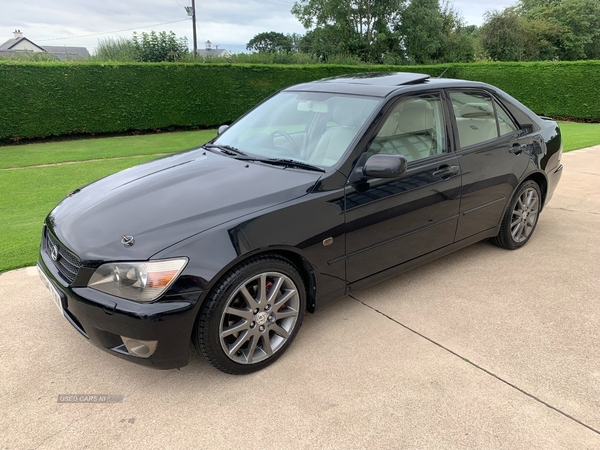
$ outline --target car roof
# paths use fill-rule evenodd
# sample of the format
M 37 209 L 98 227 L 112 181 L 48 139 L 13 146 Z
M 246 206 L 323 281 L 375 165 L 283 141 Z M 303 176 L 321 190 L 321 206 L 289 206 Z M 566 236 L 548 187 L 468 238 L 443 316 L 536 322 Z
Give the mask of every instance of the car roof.
M 372 72 L 343 75 L 288 87 L 285 91 L 321 92 L 386 97 L 392 93 L 399 91 L 410 90 L 416 86 L 427 87 L 491 87 L 485 83 L 441 78 L 432 78 L 426 74 L 402 72 Z
M 395 72 L 372 72 L 370 73 L 360 73 L 348 75 L 343 75 L 324 79 L 317 82 L 326 83 L 336 83 L 357 84 L 370 85 L 391 86 L 395 86 L 420 83 L 430 78 L 430 75 L 417 73 Z

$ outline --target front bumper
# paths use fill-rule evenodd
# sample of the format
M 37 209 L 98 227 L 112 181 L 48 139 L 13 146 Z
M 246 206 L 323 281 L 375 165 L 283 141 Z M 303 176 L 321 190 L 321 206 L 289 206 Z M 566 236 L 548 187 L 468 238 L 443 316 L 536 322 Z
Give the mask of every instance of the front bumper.
M 114 355 L 135 363 L 160 369 L 169 369 L 182 367 L 188 364 L 190 339 L 197 311 L 199 292 L 168 296 L 155 303 L 141 303 L 119 298 L 85 287 L 71 287 L 60 273 L 46 252 L 41 250 L 38 267 L 48 279 L 59 295 L 63 314 L 73 327 L 98 347 Z M 143 341 L 157 341 L 155 352 L 150 357 L 139 357 L 129 352 L 124 344 L 123 337 Z

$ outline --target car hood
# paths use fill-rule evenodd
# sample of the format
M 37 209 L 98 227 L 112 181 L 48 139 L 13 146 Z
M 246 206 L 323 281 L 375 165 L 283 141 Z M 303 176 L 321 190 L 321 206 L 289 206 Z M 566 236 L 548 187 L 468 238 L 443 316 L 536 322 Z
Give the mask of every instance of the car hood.
M 319 173 L 243 161 L 201 149 L 197 149 L 166 157 L 119 172 L 77 190 L 62 201 L 47 217 L 46 225 L 62 243 L 79 256 L 85 265 L 114 260 L 146 260 L 159 251 L 195 234 L 250 213 L 306 195 L 320 178 Z M 122 236 L 133 236 L 135 244 L 127 248 L 121 242 Z

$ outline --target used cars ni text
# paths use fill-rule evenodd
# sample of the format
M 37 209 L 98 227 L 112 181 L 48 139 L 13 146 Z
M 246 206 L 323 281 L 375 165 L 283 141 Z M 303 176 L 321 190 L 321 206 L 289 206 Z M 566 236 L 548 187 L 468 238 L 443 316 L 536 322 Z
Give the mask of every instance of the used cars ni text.
M 244 374 L 266 367 L 283 354 L 298 333 L 305 312 L 313 312 L 344 295 L 486 238 L 505 249 L 518 249 L 527 243 L 562 174 L 560 130 L 554 120 L 539 116 L 506 93 L 488 84 L 406 73 L 373 73 L 339 77 L 289 87 L 262 102 L 207 144 L 125 170 L 72 192 L 46 217 L 37 268 L 63 316 L 93 344 L 113 354 L 141 364 L 164 369 L 187 365 L 190 339 L 210 364 L 227 373 Z

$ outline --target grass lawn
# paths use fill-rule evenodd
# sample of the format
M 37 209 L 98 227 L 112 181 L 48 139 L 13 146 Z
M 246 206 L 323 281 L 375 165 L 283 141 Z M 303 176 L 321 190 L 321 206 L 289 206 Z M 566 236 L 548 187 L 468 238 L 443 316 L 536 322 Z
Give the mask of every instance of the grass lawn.
M 563 150 L 566 152 L 600 144 L 600 124 L 577 123 L 573 122 L 559 122 L 563 139 Z
M 70 141 L 0 147 L 0 243 L 0 272 L 21 267 L 32 265 L 36 262 L 44 218 L 68 193 L 77 188 L 110 174 L 156 158 L 163 153 L 171 153 L 200 145 L 214 137 L 216 131 L 205 131 L 185 132 Z M 29 167 L 35 165 L 50 164 L 73 161 L 80 161 L 76 163 L 45 167 Z M 17 169 L 5 169 L 8 167 L 24 167 Z
M 216 131 L 212 130 L 154 134 L 134 136 L 89 139 L 33 144 L 0 147 L 0 168 L 24 167 L 38 165 L 77 161 L 169 153 L 196 147 L 206 142 L 216 136 Z
M 4 192 L 0 199 L 0 240 L 2 244 L 0 251 L 0 272 L 11 269 L 31 265 L 35 263 L 40 242 L 41 232 L 44 219 L 51 209 L 73 190 L 100 178 L 154 158 L 152 155 L 139 158 L 132 158 L 35 168 L 0 171 L 0 192 Z
M 183 150 L 200 145 L 214 137 L 217 133 L 211 130 L 108 138 L 104 138 L 0 147 L 0 243 L 0 272 L 30 265 L 36 263 L 43 221 L 52 208 L 74 189 L 110 174 L 155 158 L 160 154 Z M 560 122 L 565 151 L 600 144 L 600 124 L 588 124 Z M 60 163 L 75 162 L 70 164 L 42 167 L 31 166 Z

